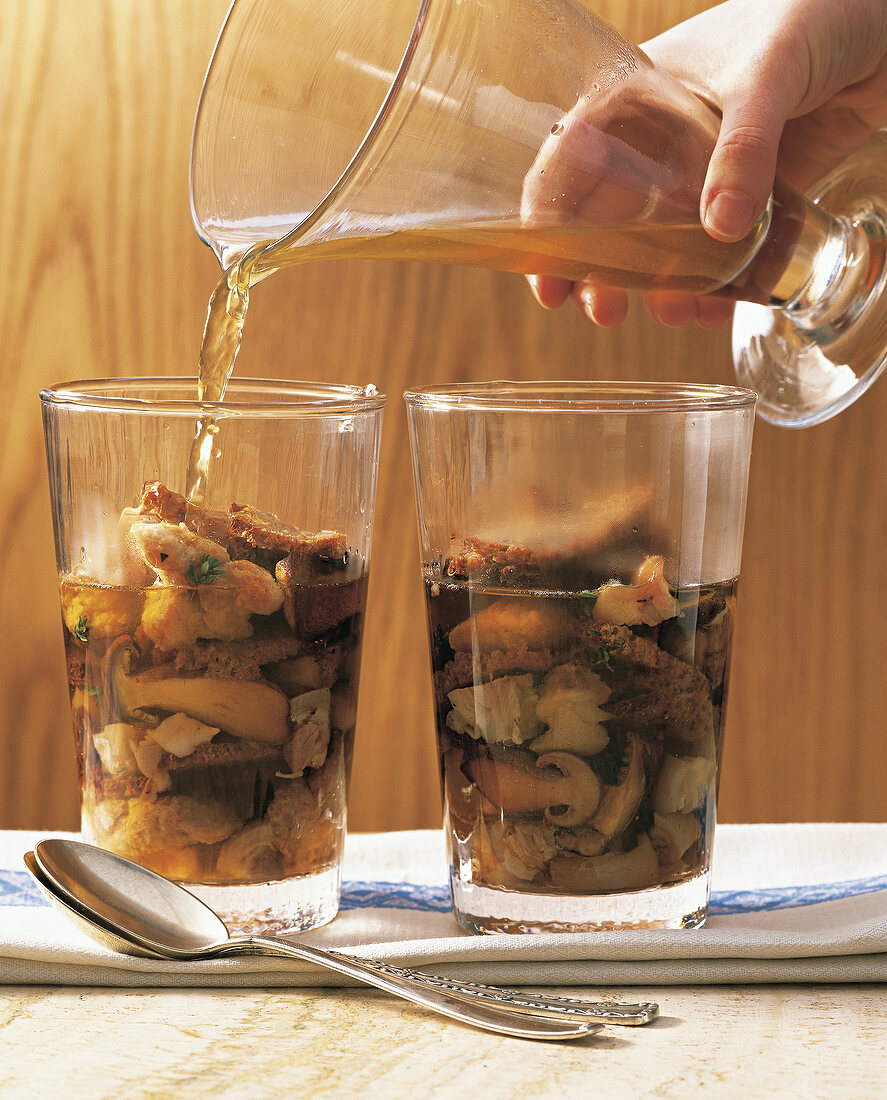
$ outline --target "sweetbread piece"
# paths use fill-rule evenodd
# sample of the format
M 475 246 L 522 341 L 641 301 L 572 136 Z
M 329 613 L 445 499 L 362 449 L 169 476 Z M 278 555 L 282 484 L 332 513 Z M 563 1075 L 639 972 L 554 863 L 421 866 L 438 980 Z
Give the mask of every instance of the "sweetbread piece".
M 75 572 L 67 575 L 60 581 L 60 599 L 64 624 L 72 635 L 83 640 L 87 637 L 92 640 L 112 638 L 121 633 L 131 633 L 138 626 L 144 599 L 143 593 L 126 588 L 99 585 Z
M 98 840 L 111 851 L 137 859 L 171 846 L 181 847 L 196 844 L 214 844 L 226 839 L 243 824 L 229 807 L 216 803 L 206 803 L 185 795 L 164 795 L 153 801 L 134 799 L 124 801 L 106 800 L 95 806 L 92 824 Z
M 453 651 L 485 651 L 505 649 L 522 644 L 535 649 L 554 646 L 560 643 L 571 626 L 562 602 L 532 597 L 508 596 L 494 601 L 454 627 L 449 633 L 448 640 Z
M 270 823 L 274 843 L 288 861 L 303 873 L 319 870 L 334 863 L 341 849 L 342 831 L 340 824 L 328 810 L 325 804 L 322 791 L 312 789 L 304 779 L 295 779 L 279 785 L 267 810 L 266 819 Z
M 140 627 L 160 649 L 171 650 L 193 644 L 200 638 L 233 640 L 251 637 L 254 629 L 253 616 L 269 616 L 280 608 L 284 597 L 272 574 L 257 564 L 244 560 L 232 561 L 222 544 L 195 533 L 183 523 L 174 524 L 151 517 L 144 517 L 131 524 L 128 535 L 129 545 L 158 579 L 145 593 Z

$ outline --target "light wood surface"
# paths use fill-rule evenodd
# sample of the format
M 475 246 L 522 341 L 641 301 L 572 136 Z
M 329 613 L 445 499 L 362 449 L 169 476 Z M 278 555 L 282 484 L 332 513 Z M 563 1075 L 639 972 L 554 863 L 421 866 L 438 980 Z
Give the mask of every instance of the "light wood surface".
M 8 987 L 0 992 L 0 1091 L 6 1100 L 60 1095 L 60 1081 L 69 1100 L 136 1100 L 187 1095 L 194 1100 L 249 1097 L 351 1098 L 357 1096 L 456 1100 L 476 1094 L 491 1100 L 601 1096 L 682 1100 L 695 1096 L 749 1100 L 795 1095 L 810 1100 L 845 1100 L 883 1096 L 887 1060 L 882 992 L 878 986 L 636 987 L 605 990 L 605 997 L 629 1001 L 652 1000 L 661 1004 L 661 1019 L 643 1028 L 608 1028 L 587 1039 L 562 1044 L 509 1039 L 468 1028 L 370 990 L 119 990 Z M 598 997 L 587 989 L 558 989 L 558 994 Z
M 193 371 L 205 310 L 218 267 L 191 227 L 187 188 L 189 137 L 199 88 L 228 0 L 92 0 L 3 0 L 0 22 L 0 116 L 4 121 L 4 154 L 0 164 L 0 230 L 5 246 L 4 300 L 0 307 L 2 404 L 0 436 L 0 828 L 70 828 L 76 825 L 76 799 L 38 393 L 43 385 L 80 377 Z M 492 272 L 368 261 L 332 261 L 279 274 L 255 289 L 239 369 L 240 374 L 375 383 L 390 394 L 383 450 L 368 627 L 350 820 L 361 831 L 435 825 L 439 817 L 424 620 L 402 391 L 407 385 L 469 378 L 598 377 L 732 381 L 728 331 L 666 330 L 644 320 L 638 304 L 619 330 L 599 331 L 569 308 L 549 315 L 536 306 L 520 278 Z M 887 536 L 885 467 L 879 444 L 887 432 L 887 382 L 882 382 L 856 406 L 824 426 L 795 433 L 757 425 L 719 814 L 730 821 L 883 820 L 887 811 L 884 648 L 887 590 L 881 578 Z M 638 42 L 706 5 L 700 0 L 598 0 L 597 8 Z

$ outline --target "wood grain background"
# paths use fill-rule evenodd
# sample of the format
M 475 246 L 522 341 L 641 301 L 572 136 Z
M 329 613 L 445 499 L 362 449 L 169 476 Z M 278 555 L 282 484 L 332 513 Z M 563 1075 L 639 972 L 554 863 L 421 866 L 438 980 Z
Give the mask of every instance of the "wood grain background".
M 218 267 L 191 227 L 187 187 L 189 139 L 199 88 L 228 0 L 2 0 L 0 7 L 0 109 L 5 147 L 0 162 L 0 232 L 5 254 L 0 326 L 0 828 L 76 828 L 76 796 L 38 395 L 40 386 L 81 377 L 188 373 L 194 368 L 206 304 Z M 595 377 L 732 381 L 728 331 L 666 330 L 645 321 L 637 304 L 619 330 L 599 331 L 569 308 L 549 315 L 537 307 L 519 278 L 493 272 L 369 261 L 331 261 L 282 273 L 256 288 L 238 371 L 242 374 L 375 383 L 390 394 L 383 451 L 368 630 L 372 639 L 364 664 L 350 824 L 360 830 L 435 826 L 439 819 L 426 649 L 402 389 L 411 384 L 474 378 Z M 884 670 L 887 587 L 883 582 L 887 487 L 881 443 L 887 435 L 887 382 L 883 381 L 856 406 L 827 425 L 794 433 L 757 424 L 720 808 L 722 820 L 885 820 L 887 679 Z M 598 10 L 638 42 L 706 5 L 704 0 L 597 0 Z

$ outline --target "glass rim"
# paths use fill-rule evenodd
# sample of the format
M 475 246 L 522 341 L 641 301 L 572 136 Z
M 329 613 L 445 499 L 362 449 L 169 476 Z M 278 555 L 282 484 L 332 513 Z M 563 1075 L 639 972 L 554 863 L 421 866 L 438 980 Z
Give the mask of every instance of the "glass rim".
M 363 387 L 341 384 L 258 378 L 231 378 L 222 401 L 199 401 L 195 394 L 196 380 L 194 376 L 140 376 L 117 378 L 82 379 L 42 388 L 39 395 L 43 407 L 197 417 L 206 415 L 295 418 L 354 415 L 383 409 L 388 397 L 371 384 Z M 163 396 L 163 391 L 169 391 L 169 397 Z
M 520 381 L 497 380 L 486 382 L 464 382 L 423 387 L 405 391 L 403 397 L 409 407 L 444 411 L 505 410 L 543 410 L 547 411 L 648 413 L 657 412 L 706 412 L 753 409 L 758 397 L 754 391 L 736 386 L 703 383 L 620 381 Z

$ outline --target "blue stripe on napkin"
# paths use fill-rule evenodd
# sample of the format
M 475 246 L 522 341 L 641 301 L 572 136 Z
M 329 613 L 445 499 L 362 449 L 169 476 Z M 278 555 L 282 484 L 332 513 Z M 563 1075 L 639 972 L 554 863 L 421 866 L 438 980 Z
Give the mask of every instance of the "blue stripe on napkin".
M 709 903 L 709 914 L 721 915 L 799 907 L 887 890 L 887 874 L 866 878 L 814 885 L 766 889 L 755 891 L 713 892 Z
M 342 885 L 340 911 L 367 908 L 387 908 L 408 909 L 435 912 L 450 912 L 452 908 L 448 886 L 418 885 L 401 883 L 345 881 Z
M 49 906 L 49 902 L 29 874 L 23 871 L 14 871 L 0 870 L 0 907 L 11 906 Z
M 800 907 L 887 890 L 887 875 L 815 885 L 765 889 L 754 891 L 713 892 L 708 910 L 711 915 L 723 915 Z M 342 884 L 341 911 L 371 908 L 388 908 L 435 912 L 449 912 L 451 905 L 447 886 L 423 885 L 378 881 L 369 882 L 347 881 Z M 45 907 L 50 904 L 27 872 L 0 870 L 0 906 Z

